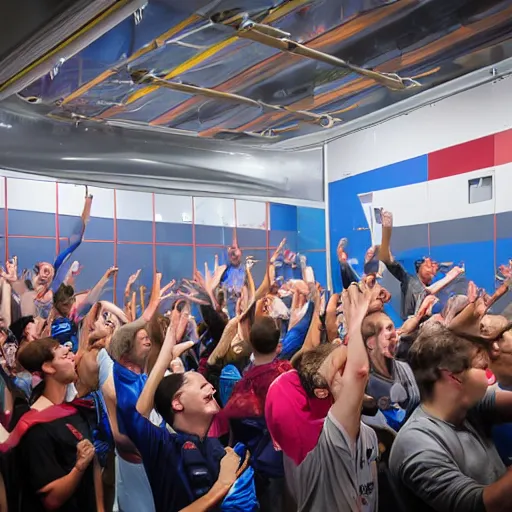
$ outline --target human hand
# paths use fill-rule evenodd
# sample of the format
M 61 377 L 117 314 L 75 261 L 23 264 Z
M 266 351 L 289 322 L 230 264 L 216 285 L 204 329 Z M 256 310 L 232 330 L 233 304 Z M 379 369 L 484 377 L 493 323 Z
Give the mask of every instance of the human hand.
M 232 448 L 228 447 L 225 450 L 226 453 L 222 459 L 220 463 L 220 470 L 218 480 L 218 482 L 225 486 L 230 487 L 233 485 L 236 480 L 240 464 L 240 458 L 236 452 Z
M 79 472 L 84 472 L 87 468 L 93 459 L 95 454 L 95 449 L 92 443 L 88 439 L 83 439 L 78 443 L 76 447 L 77 451 L 77 457 L 75 467 Z
M 342 375 L 347 359 L 347 347 L 340 344 L 337 348 L 332 351 L 319 368 L 319 375 L 324 378 L 334 399 L 336 400 L 340 393 L 342 388 Z
M 392 212 L 388 211 L 383 208 L 381 210 L 381 214 L 382 226 L 388 228 L 392 228 L 393 226 L 393 216 Z
M 17 281 L 18 277 L 18 265 L 17 256 L 14 256 L 11 260 L 7 260 L 5 265 L 5 269 L 1 267 L 1 276 L 5 279 L 10 283 Z
M 276 250 L 273 254 L 270 259 L 270 263 L 272 264 L 274 263 L 284 247 L 286 243 L 286 238 L 283 238 Z
M 129 292 L 129 291 L 133 285 L 140 275 L 141 271 L 141 269 L 138 269 L 135 273 L 129 276 L 126 287 L 126 291 Z
M 379 297 L 383 289 L 371 277 L 367 277 L 359 283 L 352 283 L 342 294 L 342 300 L 345 319 L 348 329 L 359 329 L 363 320 L 369 311 L 370 305 L 372 305 L 372 310 L 377 311 L 376 306 L 379 302 L 383 305 Z
M 112 266 L 105 272 L 104 277 L 105 279 L 109 279 L 115 276 L 119 270 L 118 267 Z

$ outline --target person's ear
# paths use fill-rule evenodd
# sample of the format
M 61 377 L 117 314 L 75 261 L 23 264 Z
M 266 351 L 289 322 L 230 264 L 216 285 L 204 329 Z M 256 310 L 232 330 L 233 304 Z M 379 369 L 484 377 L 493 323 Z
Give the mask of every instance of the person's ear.
M 497 341 L 494 341 L 491 346 L 489 353 L 491 360 L 495 360 L 499 358 L 500 353 L 500 349 L 499 344 Z
M 367 349 L 370 350 L 374 350 L 376 347 L 376 336 L 371 336 L 371 337 L 367 339 L 366 344 Z
M 52 362 L 44 362 L 41 368 L 43 373 L 46 374 L 52 375 L 56 373 L 56 371 L 52 364 Z
M 315 397 L 321 399 L 325 399 L 329 396 L 329 392 L 327 389 L 319 388 L 315 388 L 314 391 Z
M 183 404 L 180 402 L 179 397 L 175 397 L 172 401 L 171 405 L 172 405 L 173 410 L 177 412 L 182 412 L 184 409 Z
M 279 342 L 276 349 L 276 355 L 280 355 L 282 351 L 282 344 L 283 343 Z

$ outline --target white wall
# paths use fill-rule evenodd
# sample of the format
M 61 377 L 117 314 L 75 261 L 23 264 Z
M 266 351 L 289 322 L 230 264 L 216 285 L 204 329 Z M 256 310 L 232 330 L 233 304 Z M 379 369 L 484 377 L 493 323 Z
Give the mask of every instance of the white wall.
M 328 143 L 327 160 L 327 172 L 329 182 L 429 153 L 444 148 L 512 128 L 512 79 L 508 77 L 493 83 L 489 83 L 445 99 L 402 116 L 392 119 L 374 127 L 370 127 Z

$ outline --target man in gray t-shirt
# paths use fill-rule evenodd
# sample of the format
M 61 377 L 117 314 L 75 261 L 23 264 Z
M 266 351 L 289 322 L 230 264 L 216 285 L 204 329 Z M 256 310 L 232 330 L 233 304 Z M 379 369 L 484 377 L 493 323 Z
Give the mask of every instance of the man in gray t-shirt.
M 377 510 L 378 496 L 376 463 L 378 456 L 378 444 L 375 432 L 369 427 L 362 423 L 358 438 L 354 444 L 343 427 L 330 412 L 325 421 L 324 426 L 316 447 L 308 454 L 301 464 L 297 466 L 289 459 L 285 461 L 286 480 L 298 504 L 298 512 L 317 511 L 369 512 Z
M 297 503 L 297 512 L 373 512 L 377 510 L 378 497 L 377 478 L 378 441 L 375 432 L 361 422 L 361 408 L 369 371 L 369 362 L 361 331 L 362 322 L 370 305 L 380 293 L 380 286 L 370 287 L 364 279 L 360 284 L 353 283 L 343 294 L 343 303 L 348 325 L 348 347 L 340 346 L 330 351 L 329 355 L 318 362 L 314 350 L 301 354 L 302 362 L 309 360 L 307 364 L 302 364 L 302 373 L 292 372 L 285 373 L 273 383 L 268 392 L 265 412 L 268 428 L 274 441 L 283 451 L 287 484 Z M 281 407 L 284 396 L 287 402 L 294 401 L 301 406 L 289 411 L 286 406 Z M 307 383 L 302 382 L 306 373 L 311 374 Z M 300 387 L 300 396 L 293 396 L 297 391 L 297 380 Z M 331 405 L 329 410 L 323 408 L 322 402 Z M 318 353 L 322 353 L 321 347 L 317 347 Z M 320 417 L 318 411 L 325 411 Z
M 476 408 L 470 411 L 463 423 L 456 428 L 451 424 L 428 414 L 421 406 L 416 409 L 398 435 L 393 446 L 389 463 L 391 472 L 398 482 L 398 491 L 404 502 L 406 510 L 413 510 L 417 512 L 430 512 L 434 510 L 467 512 L 486 511 L 483 500 L 484 487 L 496 482 L 505 474 L 506 470 L 489 436 L 489 420 L 495 417 L 495 392 L 489 392 Z
M 512 393 L 489 391 L 487 377 L 488 354 L 483 344 L 477 343 L 456 335 L 442 324 L 432 324 L 427 331 L 422 332 L 410 350 L 409 358 L 421 395 L 421 403 L 397 435 L 390 454 L 389 467 L 396 486 L 396 493 L 403 501 L 403 510 L 418 512 L 495 512 L 512 510 L 512 473 L 508 473 L 493 444 L 490 434 L 492 424 L 508 421 L 512 418 Z

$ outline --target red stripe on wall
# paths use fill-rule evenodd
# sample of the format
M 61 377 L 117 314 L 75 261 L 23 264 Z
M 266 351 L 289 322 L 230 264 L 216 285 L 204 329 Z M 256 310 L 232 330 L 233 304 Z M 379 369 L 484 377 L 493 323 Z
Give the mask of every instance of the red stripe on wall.
M 153 268 L 153 272 L 157 273 L 157 266 L 156 243 L 156 202 L 155 193 L 152 193 L 152 246 Z
M 192 245 L 193 251 L 192 249 L 193 257 L 193 275 L 195 275 L 195 271 L 197 270 L 196 247 L 196 234 L 195 213 L 195 199 L 192 195 Z
M 428 181 L 461 174 L 494 166 L 495 162 L 494 146 L 495 134 L 454 146 L 428 154 Z
M 495 148 L 495 165 L 501 165 L 506 164 L 512 162 L 512 130 L 508 130 L 496 134 L 495 137 L 494 150 Z

